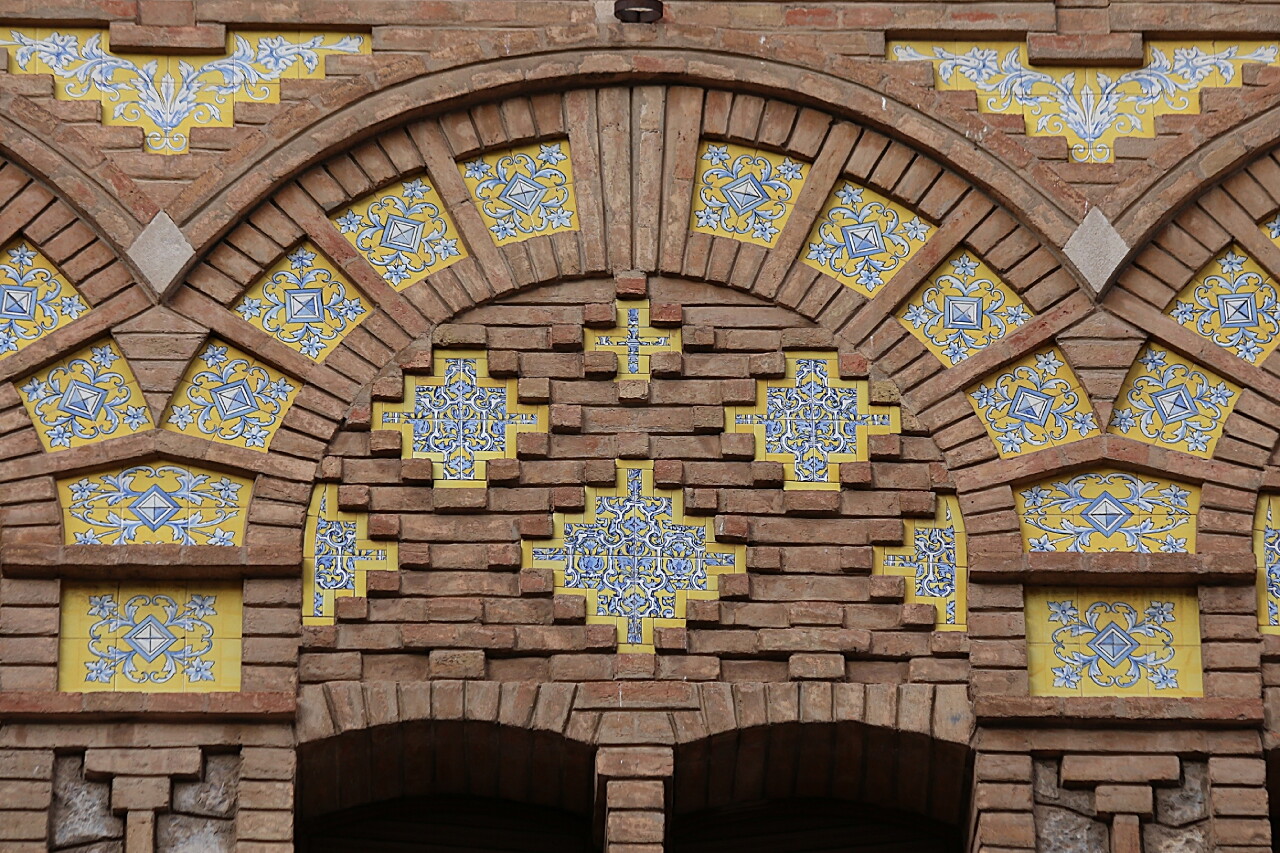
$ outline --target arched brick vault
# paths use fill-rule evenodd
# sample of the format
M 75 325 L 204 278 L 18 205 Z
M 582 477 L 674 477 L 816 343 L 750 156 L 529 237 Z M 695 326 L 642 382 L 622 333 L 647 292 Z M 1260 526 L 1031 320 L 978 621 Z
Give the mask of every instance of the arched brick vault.
M 1219 352 L 1204 352 L 1205 363 L 1253 388 L 1229 422 L 1223 452 L 1211 463 L 1108 435 L 1019 458 L 1001 460 L 962 391 L 996 369 L 1051 341 L 1060 344 L 1106 420 L 1108 405 L 1140 344 L 1138 329 L 1162 330 L 1158 338 L 1198 356 L 1177 324 L 1138 312 L 1121 287 L 1098 310 L 1038 231 L 1061 241 L 1071 220 L 1046 200 L 1010 213 L 940 162 L 869 128 L 788 101 L 711 87 L 646 85 L 579 89 L 493 101 L 392 127 L 305 171 L 243 217 L 231 205 L 269 191 L 277 175 L 296 172 L 306 156 L 337 145 L 337 129 L 363 117 L 381 125 L 403 119 L 404 104 L 417 90 L 366 96 L 343 119 L 336 115 L 311 128 L 317 145 L 271 155 L 294 160 L 261 162 L 186 223 L 189 237 L 239 224 L 207 252 L 165 304 L 115 330 L 138 335 L 140 358 L 163 329 L 166 343 L 150 362 L 155 414 L 209 330 L 303 381 L 303 391 L 269 454 L 263 454 L 159 431 L 94 447 L 10 461 L 10 480 L 77 471 L 109 461 L 161 455 L 196 459 L 242 472 L 262 472 L 250 517 L 249 544 L 288 550 L 235 558 L 235 564 L 279 563 L 280 573 L 291 573 L 310 482 L 340 421 L 366 400 L 380 372 L 392 384 L 400 361 L 439 324 L 455 319 L 467 309 L 545 283 L 636 268 L 678 278 L 718 282 L 788 309 L 831 334 L 830 342 L 867 357 L 876 378 L 893 383 L 913 418 L 907 432 L 933 436 L 965 509 L 974 552 L 1020 552 L 1010 482 L 1110 460 L 1199 482 L 1232 483 L 1232 488 L 1207 495 L 1206 534 L 1223 536 L 1223 549 L 1246 552 L 1249 512 L 1237 491 L 1256 489 L 1274 439 L 1267 393 L 1270 375 Z M 772 249 L 688 233 L 690 172 L 700 134 L 773 148 L 815 163 L 795 218 Z M 942 225 L 937 234 L 876 299 L 869 302 L 797 262 L 812 218 L 841 174 L 853 177 L 908 204 Z M 568 133 L 583 210 L 583 231 L 503 248 L 493 247 L 452 161 L 505 144 Z M 327 361 L 318 365 L 243 323 L 229 308 L 248 285 L 303 236 L 313 240 L 380 307 Z M 391 290 L 335 231 L 327 216 L 353 199 L 426 166 L 473 255 L 401 294 Z M 951 250 L 962 245 L 984 257 L 1039 315 L 1001 343 L 946 370 L 891 317 L 894 309 Z M 954 139 L 947 151 L 1015 194 L 1023 184 L 1016 172 Z M 51 545 L 59 541 L 56 508 L 51 502 L 23 517 L 35 522 L 9 542 Z M 51 337 L 45 355 L 6 362 L 15 377 L 70 347 Z M 35 551 L 8 554 L 18 562 L 79 561 L 76 548 L 53 557 Z M 904 113 L 897 132 L 937 137 Z M 660 208 L 658 221 L 631 212 Z M 97 332 L 80 323 L 77 341 Z M 233 178 L 212 169 L 210 181 Z

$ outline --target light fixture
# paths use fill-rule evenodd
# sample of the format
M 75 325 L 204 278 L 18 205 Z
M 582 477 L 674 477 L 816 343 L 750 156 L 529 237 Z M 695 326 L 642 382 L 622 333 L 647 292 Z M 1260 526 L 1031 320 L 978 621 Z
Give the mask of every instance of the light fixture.
M 663 17 L 664 7 L 662 0 L 615 0 L 614 7 L 614 15 L 620 21 L 630 23 L 650 23 L 658 21 Z

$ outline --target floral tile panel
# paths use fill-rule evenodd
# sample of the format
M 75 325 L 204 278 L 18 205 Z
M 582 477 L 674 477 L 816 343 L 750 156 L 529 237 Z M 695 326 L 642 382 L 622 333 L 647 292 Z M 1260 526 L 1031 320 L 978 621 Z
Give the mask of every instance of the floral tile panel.
M 252 480 L 180 463 L 157 462 L 108 470 L 58 481 L 58 495 L 63 515 L 64 540 L 66 544 L 101 545 L 165 544 L 235 546 L 243 544 L 246 516 L 252 489 Z
M 1025 596 L 1029 681 L 1032 696 L 1096 696 L 1191 697 L 1204 695 L 1198 605 L 1195 592 L 1165 589 L 1079 588 L 1031 588 Z
M 397 429 L 404 435 L 403 457 L 433 459 L 433 480 L 436 487 L 477 487 L 486 485 L 486 460 L 497 458 L 515 458 L 517 433 L 548 431 L 547 407 L 518 403 L 515 378 L 494 380 L 489 376 L 485 351 L 436 350 L 433 355 L 433 376 L 405 375 L 404 402 L 374 401 L 373 420 L 379 427 Z
M 936 229 L 934 225 L 903 206 L 871 190 L 847 180 L 841 180 L 824 206 L 808 238 L 807 251 L 802 257 L 803 263 L 832 277 L 868 298 L 874 297 L 924 244 Z
M 838 355 L 834 353 L 788 351 L 786 355 L 786 374 L 781 380 L 757 380 L 757 405 L 726 408 L 726 431 L 754 433 L 757 459 L 784 463 L 784 488 L 807 489 L 840 489 L 839 463 L 869 460 L 868 435 L 900 433 L 902 429 L 899 407 L 872 405 L 867 381 L 839 379 Z
M 114 341 L 108 338 L 98 341 L 19 382 L 18 390 L 44 448 L 53 451 L 86 445 L 97 441 L 148 430 L 154 427 L 150 411 L 135 377 Z
M 308 513 L 304 541 L 303 616 L 304 624 L 334 624 L 335 598 L 366 595 L 366 572 L 398 570 L 398 547 L 396 541 L 374 542 L 368 539 L 367 513 L 354 513 L 339 511 L 337 501 L 337 484 L 320 484 L 315 487 Z
M 952 495 L 937 495 L 937 514 L 933 520 L 911 519 L 906 521 L 903 547 L 874 547 L 874 574 L 906 577 L 906 602 L 934 604 L 937 613 L 936 630 L 949 631 L 967 631 L 967 545 L 963 521 L 958 500 Z
M 538 236 L 580 230 L 569 145 L 567 138 L 490 152 L 458 164 L 463 179 L 495 243 L 500 246 L 517 243 Z
M 1206 87 L 1240 87 L 1242 66 L 1247 63 L 1275 64 L 1280 46 L 1276 41 L 1236 41 L 1221 42 L 1147 42 L 1144 67 L 1131 69 L 1100 67 L 1041 67 L 1026 61 L 1025 46 L 1018 42 L 891 42 L 887 47 L 887 58 L 902 61 L 928 61 L 934 64 L 936 90 L 976 91 L 980 112 L 1023 116 L 1027 135 L 1065 137 L 1071 159 L 1077 162 L 1113 162 L 1117 138 L 1155 138 L 1157 116 L 1169 114 L 1200 114 L 1200 94 Z
M 1134 553 L 1194 553 L 1200 488 L 1152 476 L 1117 470 L 1106 469 L 1065 474 L 1014 491 L 1025 549 L 1030 552 L 1093 552 L 1116 551 Z
M 162 428 L 192 436 L 265 452 L 298 392 L 299 383 L 227 343 L 213 338 L 198 352 L 178 386 L 162 420 Z
M 785 226 L 808 172 L 810 164 L 765 150 L 703 140 L 699 150 L 692 208 L 691 227 L 693 231 L 742 241 L 768 247 L 773 246 L 778 235 Z
M 1175 321 L 1205 339 L 1248 362 L 1261 364 L 1280 342 L 1280 296 L 1270 275 L 1238 246 L 1233 244 L 1208 263 L 1176 297 L 1168 312 Z
M 240 690 L 242 649 L 242 594 L 239 582 L 83 584 L 67 582 L 62 590 L 58 668 L 60 692 L 225 692 Z
M 393 184 L 361 198 L 332 218 L 332 223 L 393 289 L 400 291 L 468 256 L 457 229 L 427 175 L 423 173 L 415 177 Z
M 233 309 L 243 319 L 291 348 L 316 361 L 323 361 L 341 342 L 346 335 L 370 314 L 370 306 L 366 299 L 312 243 L 302 242 L 253 284 Z
M 653 352 L 680 352 L 682 346 L 680 328 L 655 328 L 650 325 L 650 302 L 646 300 L 619 300 L 616 304 L 616 326 L 606 330 L 591 329 L 586 332 L 584 344 L 586 351 L 612 351 L 618 356 L 618 378 L 644 380 L 650 379 L 649 358 Z
M 16 352 L 48 334 L 69 324 L 89 312 L 90 308 L 79 293 L 50 261 L 25 240 L 15 238 L 0 249 L 0 358 Z
M 1280 495 L 1264 494 L 1259 497 L 1253 532 L 1253 546 L 1257 564 L 1258 618 L 1261 632 L 1280 634 Z
M 10 74 L 53 74 L 55 97 L 60 100 L 84 100 L 101 102 L 103 125 L 140 127 L 144 132 L 144 151 L 160 154 L 182 154 L 188 151 L 193 128 L 234 126 L 233 105 L 238 102 L 278 103 L 281 79 L 323 78 L 325 56 L 368 54 L 371 47 L 368 35 L 294 31 L 258 32 L 228 32 L 226 49 L 219 55 L 184 55 L 115 53 L 110 49 L 107 30 L 18 27 L 0 30 L 0 47 L 8 47 Z
M 1128 373 L 1116 402 L 1107 432 L 1132 438 L 1139 441 L 1204 457 L 1211 458 L 1226 421 L 1239 398 L 1241 388 L 1168 349 L 1148 346 L 1143 351 Z
M 684 516 L 681 490 L 659 490 L 653 485 L 652 462 L 619 462 L 617 482 L 610 488 L 587 487 L 587 512 L 578 514 L 553 514 L 554 539 L 523 543 L 525 567 L 553 569 L 556 594 L 586 595 L 588 624 L 616 625 L 619 652 L 654 653 L 654 628 L 685 626 L 687 600 L 716 599 L 719 575 L 745 571 L 745 546 L 716 543 L 711 519 L 690 520 Z
M 1030 320 L 1033 315 L 1016 293 L 983 262 L 966 249 L 961 248 L 939 266 L 897 312 L 901 324 L 944 364 L 953 365 L 990 346 Z
M 1002 458 L 1010 458 L 1054 446 L 1060 446 L 1100 434 L 1095 413 L 1084 390 L 1059 349 L 1051 347 L 1022 358 L 967 391 L 971 402 Z

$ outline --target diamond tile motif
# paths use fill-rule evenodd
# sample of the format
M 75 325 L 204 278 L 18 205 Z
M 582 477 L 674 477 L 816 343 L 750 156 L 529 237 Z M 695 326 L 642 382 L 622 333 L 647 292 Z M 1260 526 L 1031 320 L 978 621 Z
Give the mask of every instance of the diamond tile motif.
M 0 248 L 0 358 L 16 352 L 48 334 L 67 325 L 89 312 L 90 308 L 79 293 L 53 265 L 29 243 L 15 238 Z
M 244 320 L 311 359 L 321 362 L 341 343 L 342 339 L 369 315 L 369 307 L 364 298 L 311 243 L 303 242 L 292 250 L 251 286 L 233 309 Z
M 1046 480 L 1015 492 L 1015 499 L 1025 549 L 1030 552 L 1086 552 L 1117 551 L 1135 553 L 1194 553 L 1200 487 L 1123 471 L 1104 469 Z
M 152 465 L 138 465 L 58 480 L 58 495 L 63 514 L 64 541 L 70 545 L 172 544 L 233 546 L 241 545 L 252 482 L 246 478 L 183 465 L 160 462 Z
M 480 213 L 497 245 L 513 244 L 538 236 L 579 230 L 568 139 L 559 139 L 516 148 L 489 152 L 470 160 L 458 163 L 458 167 Z
M 331 219 L 332 223 L 393 289 L 400 291 L 468 256 L 457 229 L 427 175 L 423 173 L 415 177 L 383 188 L 360 199 Z
M 1088 397 L 1058 348 L 1050 347 L 1022 358 L 967 390 L 970 401 L 1003 459 L 1018 456 L 1048 447 L 1063 445 L 1099 434 L 1096 418 Z
M 545 544 L 524 542 L 524 567 L 554 569 L 555 594 L 579 594 L 587 597 L 587 623 L 616 625 L 620 652 L 654 653 L 653 630 L 658 627 L 684 627 L 688 599 L 715 600 L 719 575 L 745 571 L 745 546 L 716 543 L 711 519 L 695 521 L 684 516 L 681 490 L 656 490 L 652 477 L 652 462 L 618 462 L 618 478 L 613 488 L 587 487 L 587 514 L 553 514 L 555 538 Z
M 1022 42 L 890 42 L 887 51 L 888 59 L 932 62 L 935 70 L 935 89 L 977 92 L 979 112 L 1024 116 L 1028 136 L 1060 136 L 1067 140 L 1072 161 L 1081 162 L 1113 162 L 1117 138 L 1154 138 L 1157 115 L 1200 113 L 1199 95 L 1206 87 L 1240 87 L 1242 66 L 1247 63 L 1276 64 L 1277 44 L 1273 41 L 1188 42 L 1147 41 L 1145 66 L 1139 68 L 1045 67 L 1028 64 Z
M 493 380 L 488 375 L 486 353 L 479 351 L 434 351 L 432 376 L 405 376 L 404 403 L 373 402 L 373 422 L 400 430 L 404 435 L 403 452 L 405 458 L 432 458 L 434 487 L 485 485 L 487 459 L 515 457 L 516 434 L 520 432 L 546 432 L 548 425 L 546 406 L 526 406 L 517 401 L 515 379 Z
M 1166 447 L 1210 459 L 1229 416 L 1240 396 L 1240 387 L 1172 351 L 1148 346 L 1131 367 L 1118 396 L 1107 431 L 1112 434 L 1123 435 L 1145 443 Z
M 242 592 L 238 582 L 112 584 L 64 582 L 61 595 L 58 673 L 58 690 L 65 692 L 224 692 L 240 690 L 242 647 Z
M 956 364 L 991 345 L 1031 319 L 1033 315 L 1013 290 L 1007 285 L 982 261 L 973 257 L 968 250 L 961 248 L 939 266 L 897 312 L 897 316 L 902 325 L 945 364 Z
M 584 343 L 586 351 L 610 351 L 618 354 L 618 373 L 622 378 L 644 380 L 650 379 L 649 358 L 653 352 L 681 352 L 681 332 L 679 328 L 655 328 L 650 325 L 650 304 L 648 300 L 619 300 L 616 304 L 616 326 L 607 330 L 591 330 L 586 333 Z
M 827 201 L 809 235 L 807 252 L 802 256 L 803 263 L 836 279 L 846 286 L 868 297 L 873 297 L 924 244 L 935 230 L 935 226 L 907 208 L 867 188 L 848 180 L 842 180 Z
M 1040 696 L 1142 696 L 1165 697 L 1203 696 L 1203 685 L 1198 604 L 1195 591 L 1100 588 L 1027 588 L 1025 606 L 1030 694 Z
M 1277 285 L 1265 271 L 1237 245 L 1232 245 L 1208 263 L 1176 297 L 1167 313 L 1177 322 L 1204 338 L 1251 363 L 1262 363 L 1280 342 L 1280 297 L 1277 293 Z
M 907 578 L 906 602 L 934 604 L 936 611 L 935 631 L 967 631 L 967 550 L 964 526 L 958 500 L 952 495 L 937 495 L 937 511 L 934 520 L 910 519 L 905 522 L 904 546 L 874 547 L 873 573 L 879 575 L 898 575 Z
M 705 140 L 700 144 L 691 218 L 691 230 L 770 247 L 789 218 L 792 207 L 805 179 L 809 165 L 769 151 Z
M 215 339 L 207 343 L 192 362 L 178 386 L 161 421 L 162 428 L 206 439 L 265 452 L 298 392 L 299 383 L 224 342 Z
M 0 32 L 0 47 L 8 47 L 10 74 L 53 74 L 56 99 L 101 102 L 103 125 L 140 127 L 144 132 L 144 150 L 152 154 L 186 154 L 193 127 L 233 127 L 233 107 L 236 102 L 278 103 L 281 78 L 324 78 L 324 57 L 336 54 L 369 54 L 369 36 L 311 32 L 228 32 L 227 49 L 219 55 L 115 54 L 109 47 L 107 30 L 18 27 Z
M 398 544 L 394 541 L 369 541 L 367 529 L 367 514 L 344 512 L 338 509 L 336 484 L 318 484 L 313 490 L 304 537 L 303 623 L 314 625 L 334 624 L 336 598 L 351 596 L 363 597 L 366 593 L 366 573 L 370 571 L 398 571 Z
M 46 450 L 58 451 L 122 435 L 127 435 L 153 428 L 150 411 L 138 384 L 114 341 L 108 338 L 99 340 L 17 383 L 25 407 Z
M 782 462 L 785 467 L 784 488 L 839 489 L 838 463 L 868 460 L 867 435 L 899 433 L 901 428 L 899 407 L 871 405 L 868 382 L 843 380 L 838 377 L 838 355 L 831 353 L 787 351 L 786 356 L 787 371 L 783 380 L 757 380 L 757 406 L 726 408 L 726 432 L 747 432 L 755 435 L 756 459 Z
M 1258 620 L 1262 633 L 1280 634 L 1280 495 L 1264 494 L 1259 496 L 1253 530 L 1253 547 L 1257 568 Z

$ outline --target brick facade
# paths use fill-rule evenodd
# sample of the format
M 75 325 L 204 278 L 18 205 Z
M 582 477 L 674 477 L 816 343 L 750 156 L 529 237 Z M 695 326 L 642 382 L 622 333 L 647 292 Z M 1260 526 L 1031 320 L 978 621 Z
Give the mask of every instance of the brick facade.
M 618 24 L 608 2 L 99 0 L 89 3 L 11 1 L 0 32 L 106 31 L 114 55 L 218 56 L 234 33 L 357 34 L 366 41 L 279 80 L 276 100 L 237 99 L 166 155 L 109 101 L 69 97 L 59 75 L 21 69 L 15 44 L 0 75 L 0 248 L 30 247 L 81 296 L 84 311 L 0 358 L 0 851 L 284 850 L 335 815 L 404 798 L 489 797 L 576 814 L 608 853 L 691 849 L 671 834 L 711 813 L 768 800 L 829 800 L 927 819 L 974 853 L 1044 850 L 1260 852 L 1271 848 L 1280 686 L 1280 619 L 1268 618 L 1268 496 L 1280 491 L 1280 388 L 1272 339 L 1231 337 L 1248 324 L 1194 320 L 1196 285 L 1257 267 L 1254 328 L 1280 327 L 1271 276 L 1279 275 L 1280 165 L 1273 154 L 1280 75 L 1271 56 L 1194 91 L 1196 108 L 1169 109 L 1092 160 L 939 78 L 930 62 L 893 60 L 893 42 L 1021 43 L 1034 67 L 1096 76 L 1142 67 L 1149 43 L 1265 43 L 1280 34 L 1277 4 L 1078 0 L 954 3 L 670 1 L 660 24 Z M 605 499 L 620 499 L 631 496 L 721 557 L 702 588 L 644 616 L 605 614 L 602 591 L 550 567 L 573 525 L 603 524 Z M 170 591 L 187 615 L 146 630 L 229 631 L 200 601 L 210 588 L 236 603 L 234 689 L 155 689 L 158 682 L 82 684 L 80 624 L 123 618 L 100 600 Z M 1037 656 L 1040 590 L 1058 600 L 1178 601 L 1180 621 L 1129 622 L 1130 639 L 1168 634 L 1180 681 L 1171 690 L 1145 644 L 1140 694 L 1054 669 Z M 796 379 L 800 359 L 821 362 L 826 389 L 894 422 L 865 430 L 815 487 L 741 415 Z M 32 378 L 109 339 L 128 365 L 147 413 L 144 426 L 58 446 L 33 404 Z M 94 533 L 119 502 L 74 516 L 79 484 L 139 466 L 249 482 L 223 513 L 239 523 L 184 540 L 211 493 L 150 519 L 155 545 Z M 871 295 L 808 262 L 816 230 L 844 183 L 888 199 L 930 227 Z M 475 476 L 455 476 L 420 448 L 414 396 L 463 355 L 525 420 L 497 428 Z M 468 163 L 563 144 L 572 220 L 514 240 L 498 236 Z M 1208 446 L 1123 430 L 1134 377 L 1151 349 L 1203 372 L 1230 397 Z M 1157 540 L 1110 515 L 1072 549 L 1028 521 L 1027 491 L 1111 473 L 1192 493 L 1146 511 Z M 909 310 L 928 286 L 970 255 L 986 266 L 1002 299 L 1025 310 L 952 364 L 913 331 Z M 797 177 L 776 233 L 722 233 L 698 226 L 708 145 L 740 146 Z M 244 308 L 303 247 L 361 305 L 319 357 Z M 1043 444 L 1001 444 L 976 394 L 1046 352 L 1063 361 L 1079 419 Z M 373 195 L 417 179 L 446 215 L 428 272 L 405 279 L 340 222 Z M 222 432 L 180 428 L 211 346 L 237 350 L 291 390 L 260 445 L 224 401 L 205 407 Z M 911 555 L 912 532 L 952 525 L 963 549 L 949 558 L 960 593 L 931 594 L 884 555 Z M 325 598 L 317 543 L 325 522 L 348 526 L 353 579 Z M 626 331 L 625 305 L 643 305 L 652 348 L 639 372 L 596 338 Z M 123 674 L 138 658 L 118 637 Z M 1236 277 L 1211 297 L 1256 286 Z

